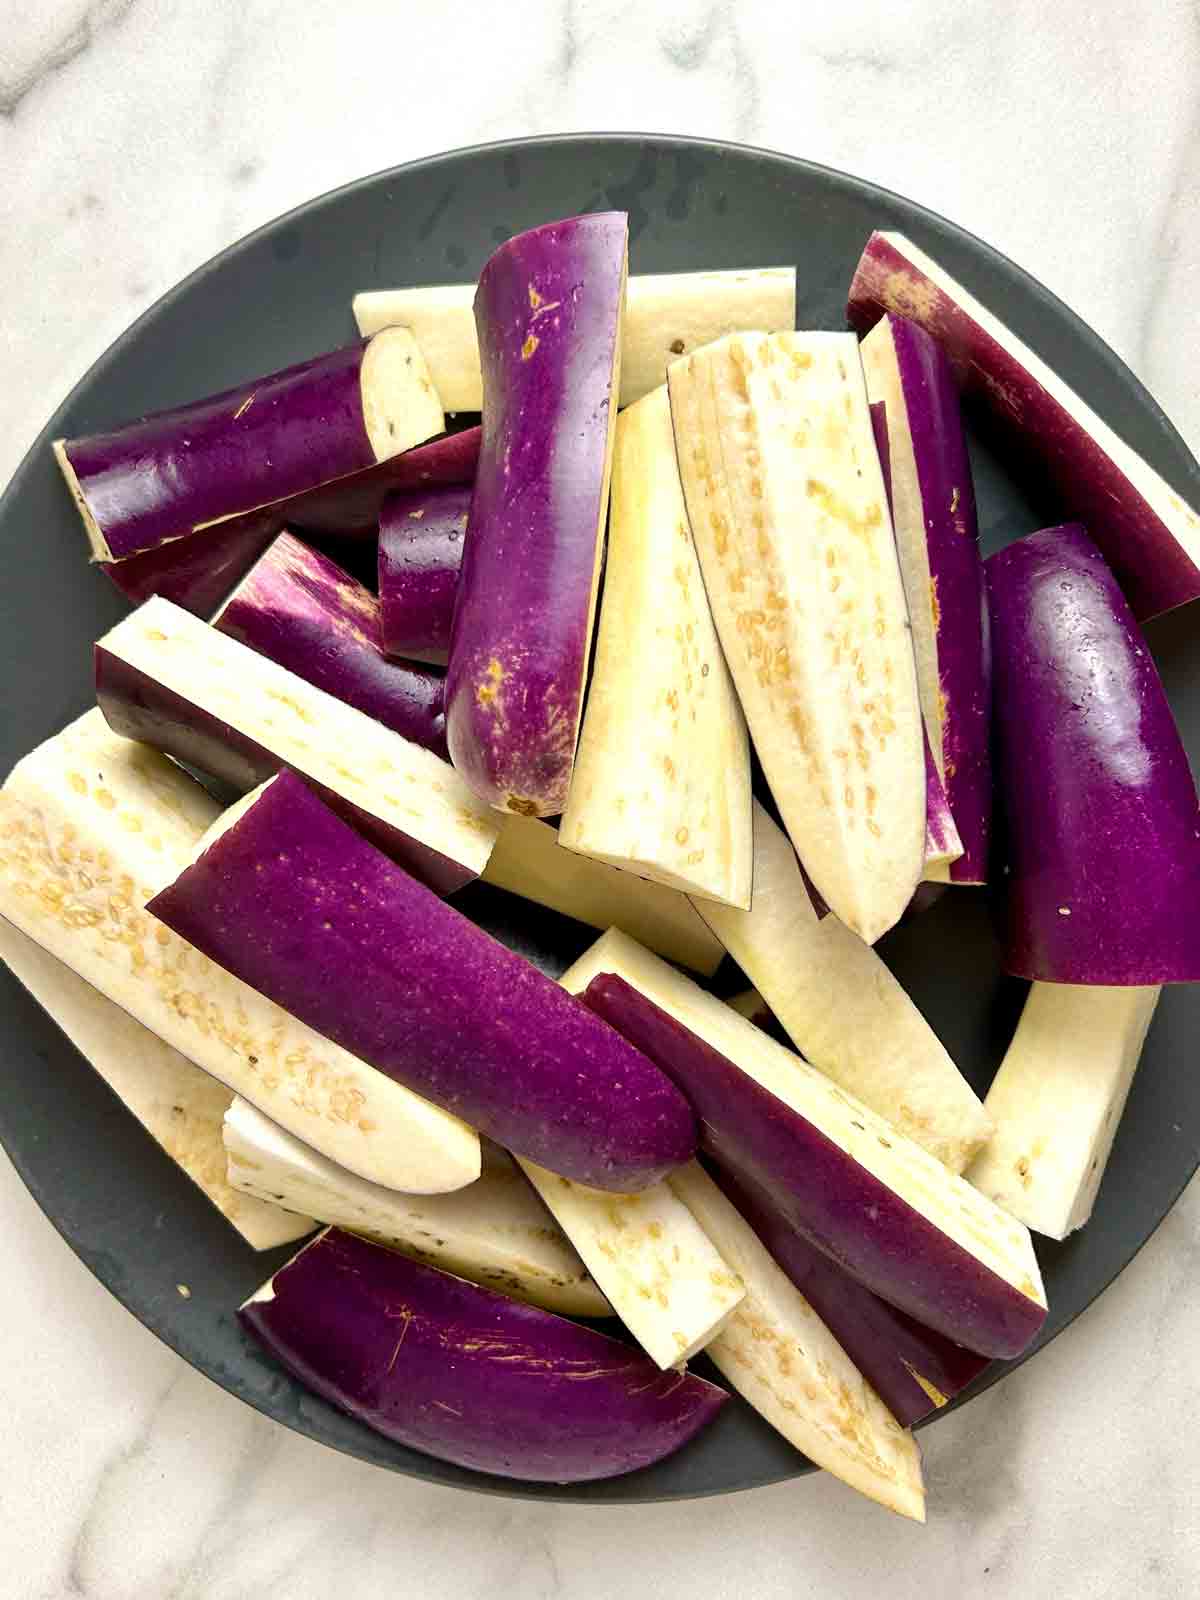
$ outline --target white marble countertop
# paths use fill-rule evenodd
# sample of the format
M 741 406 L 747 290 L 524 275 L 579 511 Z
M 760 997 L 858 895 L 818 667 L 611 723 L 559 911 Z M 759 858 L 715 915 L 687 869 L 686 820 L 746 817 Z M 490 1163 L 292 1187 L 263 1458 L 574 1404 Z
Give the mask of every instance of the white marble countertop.
M 954 218 L 1013 256 L 1078 309 L 1149 384 L 1195 450 L 1200 448 L 1200 210 L 1200 16 L 1194 0 L 913 0 L 853 0 L 826 8 L 753 0 L 525 0 L 517 27 L 496 0 L 357 0 L 331 7 L 291 0 L 6 0 L 0 37 L 0 483 L 5 481 L 59 399 L 125 325 L 182 275 L 239 235 L 332 185 L 436 149 L 512 135 L 634 126 L 743 140 L 811 157 L 885 183 Z M 254 1600 L 429 1595 L 599 1600 L 615 1594 L 914 1600 L 932 1591 L 1007 1600 L 1046 1596 L 1165 1600 L 1200 1594 L 1200 1517 L 1192 1423 L 1200 1408 L 1194 1342 L 1200 1329 L 1200 1190 L 1196 1184 L 1118 1284 L 1032 1365 L 923 1436 L 932 1510 L 925 1530 L 899 1523 L 822 1477 L 714 1501 L 645 1508 L 574 1508 L 473 1498 L 377 1472 L 282 1430 L 192 1372 L 132 1320 L 68 1252 L 1 1157 L 0 1471 L 6 1484 L 0 1536 L 0 1592 L 17 1600 Z

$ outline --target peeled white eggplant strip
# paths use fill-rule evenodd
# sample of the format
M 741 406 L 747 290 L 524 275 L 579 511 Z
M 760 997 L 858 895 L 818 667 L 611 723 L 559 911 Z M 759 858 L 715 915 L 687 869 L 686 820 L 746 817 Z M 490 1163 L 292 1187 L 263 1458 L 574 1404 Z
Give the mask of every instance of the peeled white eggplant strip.
M 630 405 L 665 381 L 668 362 L 721 336 L 742 329 L 788 330 L 795 326 L 796 269 L 782 267 L 629 277 L 621 359 L 620 406 Z M 362 292 L 353 297 L 353 313 L 364 337 L 392 324 L 408 327 L 415 337 L 443 406 L 452 413 L 482 409 L 482 380 L 473 309 L 474 283 Z
M 693 902 L 751 982 L 803 1057 L 959 1174 L 990 1136 L 992 1124 L 984 1108 L 925 1019 L 880 957 L 831 915 L 818 919 L 804 886 L 796 856 L 786 836 L 756 802 L 754 833 L 754 896 L 751 910 L 743 912 L 697 900 Z
M 0 918 L 0 958 L 151 1136 L 202 1191 L 238 1233 L 256 1250 L 266 1250 L 299 1239 L 315 1227 L 313 1219 L 244 1193 L 228 1181 L 221 1132 L 223 1118 L 233 1099 L 231 1091 L 168 1045 L 6 920 Z
M 712 614 L 772 795 L 804 866 L 830 910 L 869 944 L 899 920 L 922 874 L 925 842 L 926 782 L 923 737 L 910 625 L 856 340 L 851 334 L 735 334 L 672 364 L 668 379 L 681 477 Z
M 408 1195 L 357 1178 L 274 1123 L 238 1096 L 225 1114 L 223 1136 L 230 1184 L 243 1194 L 312 1213 L 322 1222 L 356 1232 L 422 1261 L 561 1315 L 603 1317 L 612 1312 L 577 1255 L 506 1152 L 486 1142 L 481 1175 L 474 1183 L 449 1195 Z
M 743 1287 L 687 1207 L 664 1181 L 630 1196 L 592 1189 L 523 1160 L 519 1163 L 625 1325 L 644 1350 L 662 1368 L 681 1365 L 704 1348 L 726 1322 L 742 1298 Z
M 751 783 L 746 725 L 713 625 L 679 483 L 667 390 L 661 385 L 619 416 L 616 428 L 605 583 L 591 683 L 559 843 L 568 849 L 694 895 L 745 908 L 751 897 Z
M 1161 989 L 1155 986 L 1101 987 L 1035 982 L 1031 987 L 1018 1027 L 984 1103 L 997 1131 L 966 1174 L 977 1188 L 1036 1232 L 1061 1240 L 1089 1220 Z
M 737 1211 L 702 1168 L 694 1162 L 671 1175 L 670 1185 L 745 1284 L 745 1295 L 726 1324 L 706 1347 L 706 1353 L 725 1378 L 778 1432 L 819 1467 L 890 1510 L 922 1523 L 925 1519 L 925 1500 L 920 1451 L 912 1435 L 900 1426 L 827 1327 L 778 1266 Z

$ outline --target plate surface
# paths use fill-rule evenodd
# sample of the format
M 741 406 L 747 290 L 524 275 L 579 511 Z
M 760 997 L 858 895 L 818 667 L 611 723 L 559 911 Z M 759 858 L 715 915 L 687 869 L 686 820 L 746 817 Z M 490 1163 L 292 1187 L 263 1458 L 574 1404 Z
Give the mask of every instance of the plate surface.
M 121 615 L 125 603 L 85 558 L 85 540 L 51 457 L 49 442 L 207 394 L 351 339 L 350 296 L 359 289 L 473 278 L 496 243 L 531 225 L 585 210 L 620 208 L 629 212 L 632 272 L 796 264 L 799 326 L 842 328 L 845 288 L 872 227 L 902 228 L 999 313 L 1193 504 L 1200 504 L 1200 469 L 1144 389 L 1112 352 L 1056 299 L 1003 257 L 935 215 L 867 183 L 779 155 L 695 141 L 606 135 L 521 142 L 461 151 L 386 172 L 314 201 L 230 248 L 163 298 L 98 362 L 48 424 L 0 502 L 4 581 L 0 589 L 0 651 L 5 689 L 0 731 L 0 771 L 91 703 L 90 642 Z M 618 1502 L 696 1496 L 767 1484 L 807 1468 L 746 1406 L 732 1403 L 702 1439 L 656 1468 L 589 1487 L 528 1486 L 476 1475 L 393 1445 L 301 1390 L 242 1336 L 234 1309 L 290 1252 L 257 1256 L 242 1244 L 80 1059 L 5 969 L 0 968 L 0 1138 L 38 1203 L 83 1261 L 126 1307 L 195 1367 L 266 1414 L 322 1442 L 390 1469 L 449 1484 L 531 1497 Z M 1112 1281 L 1162 1220 L 1200 1159 L 1200 1078 L 1192 1059 L 1200 1027 L 1200 988 L 1174 988 L 1162 999 L 1092 1223 L 1061 1247 L 1038 1243 L 1052 1310 L 1038 1347 L 1056 1335 Z M 977 1090 L 985 1091 L 1018 1017 L 1025 985 L 1002 976 L 986 897 L 957 890 L 921 919 L 891 935 L 880 948 Z M 555 974 L 591 941 L 586 929 L 478 886 L 457 903 Z M 1200 653 L 1189 638 L 1200 624 L 1185 610 L 1147 630 L 1190 751 L 1200 751 Z M 1030 502 L 972 439 L 985 550 L 1061 517 L 1061 509 Z

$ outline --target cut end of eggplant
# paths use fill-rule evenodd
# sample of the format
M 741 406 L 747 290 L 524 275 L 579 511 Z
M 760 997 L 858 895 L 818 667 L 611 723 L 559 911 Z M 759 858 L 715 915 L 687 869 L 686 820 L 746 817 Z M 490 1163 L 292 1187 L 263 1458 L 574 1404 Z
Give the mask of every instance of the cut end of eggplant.
M 54 455 L 83 525 L 90 545 L 92 562 L 110 563 L 113 558 L 108 543 L 88 504 L 77 475 L 67 452 L 69 440 L 60 439 L 53 442 L 52 447 Z
M 362 358 L 360 373 L 363 422 L 376 460 L 385 461 L 444 431 L 445 420 L 440 399 L 423 356 L 410 330 L 403 328 L 386 328 L 370 339 Z

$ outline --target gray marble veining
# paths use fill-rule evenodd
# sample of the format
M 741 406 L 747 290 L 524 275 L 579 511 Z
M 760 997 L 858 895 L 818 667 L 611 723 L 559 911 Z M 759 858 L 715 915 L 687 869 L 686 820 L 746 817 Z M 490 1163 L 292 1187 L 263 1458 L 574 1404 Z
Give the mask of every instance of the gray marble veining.
M 920 199 L 984 236 L 1043 279 L 1103 333 L 1149 384 L 1193 447 L 1200 447 L 1200 10 L 1192 0 L 855 3 L 820 8 L 762 0 L 528 0 L 516 28 L 500 6 L 461 0 L 421 7 L 379 0 L 316 8 L 302 0 L 45 0 L 21 9 L 11 0 L 0 36 L 0 482 L 5 480 L 60 397 L 137 313 L 220 246 L 313 193 L 392 163 L 461 143 L 518 134 L 634 126 L 747 140 L 847 168 Z M 0 1162 L 0 1257 L 6 1294 L 0 1326 L 0 1452 L 7 1486 L 0 1535 L 0 1592 L 34 1600 L 318 1600 L 412 1595 L 602 1600 L 619 1593 L 763 1600 L 922 1600 L 931 1592 L 1006 1600 L 1183 1600 L 1200 1592 L 1200 1516 L 1191 1421 L 1200 1411 L 1194 1346 L 1200 1324 L 1200 1191 L 1195 1186 L 1115 1287 L 1032 1365 L 923 1436 L 932 1518 L 924 1531 L 889 1519 L 833 1482 L 815 1478 L 721 1501 L 630 1510 L 527 1505 L 454 1494 L 376 1472 L 274 1427 L 184 1367 L 108 1298 L 50 1229 L 6 1162 Z

